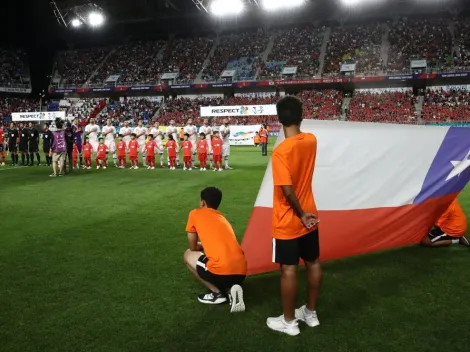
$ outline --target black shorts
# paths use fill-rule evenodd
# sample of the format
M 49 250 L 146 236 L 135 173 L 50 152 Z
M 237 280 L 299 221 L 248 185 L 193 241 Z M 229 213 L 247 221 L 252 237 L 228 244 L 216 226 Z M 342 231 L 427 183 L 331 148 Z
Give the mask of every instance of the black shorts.
M 9 152 L 14 153 L 17 151 L 17 147 L 16 143 L 10 143 L 9 142 L 8 147 Z
M 38 144 L 34 143 L 35 144 L 30 143 L 29 146 L 29 153 L 35 153 L 39 152 L 39 148 Z
M 196 269 L 198 274 L 200 278 L 212 284 L 217 287 L 220 291 L 224 293 L 228 290 L 235 285 L 242 285 L 246 277 L 245 275 L 219 275 L 211 273 L 206 267 L 208 259 L 205 255 L 201 255 L 198 260 L 196 264 Z
M 4 147 L 3 143 L 0 143 L 0 152 L 4 152 Z
M 312 232 L 298 238 L 287 240 L 273 239 L 273 245 L 272 252 L 273 254 L 272 261 L 281 265 L 299 265 L 299 258 L 307 262 L 313 262 L 317 260 L 320 254 L 319 239 L 319 233 L 318 229 Z
M 27 153 L 28 151 L 28 146 L 29 145 L 25 144 L 20 143 L 19 146 L 19 151 L 23 153 Z
M 440 228 L 436 226 L 432 228 L 428 234 L 428 238 L 434 243 L 434 242 L 438 242 L 448 240 L 454 240 L 459 238 L 455 237 L 454 237 L 447 234 Z

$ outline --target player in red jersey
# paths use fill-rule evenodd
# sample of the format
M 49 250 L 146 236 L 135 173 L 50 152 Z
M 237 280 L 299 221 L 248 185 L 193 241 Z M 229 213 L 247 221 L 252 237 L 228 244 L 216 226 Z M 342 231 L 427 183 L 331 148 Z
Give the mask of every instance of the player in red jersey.
M 149 134 L 148 137 L 148 141 L 147 141 L 145 146 L 146 152 L 146 160 L 148 165 L 147 169 L 155 170 L 155 151 L 157 147 L 158 149 L 158 145 L 154 139 L 152 134 Z
M 212 140 L 213 161 L 214 163 L 214 171 L 222 171 L 222 148 L 223 144 L 222 139 L 219 138 L 219 132 L 215 131 L 217 132 L 214 132 L 214 137 Z
M 108 147 L 104 142 L 104 138 L 100 136 L 99 141 L 98 149 L 96 159 L 97 170 L 101 167 L 104 169 L 108 168 L 107 167 L 107 157 Z
M 0 153 L 2 161 L 1 160 L 1 165 L 4 166 L 5 164 L 5 153 L 4 136 L 4 132 L 2 127 L 0 125 Z
M 175 170 L 176 168 L 176 161 L 177 155 L 178 149 L 177 151 L 178 146 L 172 134 L 168 134 L 168 140 L 165 146 L 167 150 L 167 152 L 169 160 L 169 166 L 170 170 Z
M 181 147 L 183 150 L 184 165 L 184 169 L 182 170 L 187 170 L 191 171 L 192 169 L 192 154 L 193 146 L 190 140 L 189 139 L 189 134 L 185 134 L 184 136 L 184 140 L 181 145 Z
M 125 137 L 119 133 L 119 142 L 118 142 L 116 147 L 117 151 L 118 162 L 119 168 L 125 168 L 126 164 L 126 155 L 127 147 L 126 143 L 123 138 Z
M 82 148 L 85 165 L 84 166 L 85 169 L 91 169 L 91 160 L 93 149 L 92 145 L 89 143 L 89 139 L 87 138 L 85 138 L 85 143 Z
M 129 147 L 128 145 L 129 152 L 129 156 L 131 163 L 131 169 L 138 169 L 138 160 L 139 144 L 136 139 L 136 134 L 132 132 L 131 137 L 131 141 L 129 141 Z
M 200 165 L 200 170 L 202 171 L 206 171 L 207 161 L 207 157 L 209 146 L 207 142 L 205 133 L 200 133 L 200 139 L 197 143 L 198 157 Z
M 73 168 L 79 169 L 78 168 L 78 156 L 79 152 L 78 147 L 75 141 L 73 145 L 72 156 L 72 160 Z

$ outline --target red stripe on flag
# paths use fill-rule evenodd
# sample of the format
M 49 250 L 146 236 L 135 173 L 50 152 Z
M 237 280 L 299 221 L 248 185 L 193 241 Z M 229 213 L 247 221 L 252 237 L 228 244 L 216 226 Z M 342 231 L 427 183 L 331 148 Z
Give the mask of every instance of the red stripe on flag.
M 457 194 L 450 194 L 443 197 L 430 199 L 420 204 L 411 204 L 406 206 L 355 210 L 323 211 L 319 212 L 320 249 L 322 261 L 330 260 L 402 246 L 419 242 L 451 202 L 456 198 Z M 278 265 L 272 263 L 272 238 L 271 234 L 272 208 L 262 207 L 254 207 L 252 214 L 242 242 L 242 247 L 247 258 L 249 275 L 262 273 L 278 269 Z

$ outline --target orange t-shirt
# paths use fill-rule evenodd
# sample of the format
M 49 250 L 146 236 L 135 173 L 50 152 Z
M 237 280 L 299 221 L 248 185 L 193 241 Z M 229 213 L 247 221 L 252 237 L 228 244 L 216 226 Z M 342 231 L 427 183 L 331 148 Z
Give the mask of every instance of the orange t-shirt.
M 267 140 L 268 133 L 266 129 L 262 128 L 261 128 L 259 132 L 261 143 L 265 143 Z
M 126 155 L 126 143 L 123 141 L 119 141 L 117 144 L 117 153 L 118 157 L 125 157 Z
M 137 156 L 138 154 L 139 149 L 139 145 L 137 141 L 136 140 L 132 140 L 130 141 L 129 142 L 129 147 L 128 145 L 129 151 L 129 155 L 132 156 Z
M 222 140 L 219 138 L 214 138 L 212 141 L 212 145 L 213 155 L 221 155 L 222 153 Z
M 257 144 L 261 143 L 260 142 L 260 136 L 259 135 L 255 135 L 254 139 L 254 143 Z
M 153 140 L 147 142 L 145 147 L 146 147 L 147 156 L 151 156 L 149 157 L 155 156 L 155 149 L 157 146 L 156 142 Z
M 192 145 L 191 141 L 187 140 L 182 142 L 181 147 L 183 150 L 183 156 L 191 156 L 192 154 Z
M 309 212 L 317 215 L 317 210 L 313 196 L 312 185 L 312 180 L 315 166 L 317 146 L 317 139 L 313 134 L 307 133 L 300 133 L 299 135 L 287 138 L 275 148 L 272 154 L 272 168 L 274 189 L 272 233 L 274 238 L 283 240 L 297 238 L 311 232 L 315 229 L 305 227 L 288 202 L 283 193 L 281 186 L 293 186 L 294 191 L 304 212 Z
M 177 145 L 175 141 L 173 140 L 171 140 L 167 142 L 165 146 L 167 148 L 168 156 L 171 157 L 176 157 L 176 151 Z
M 83 154 L 85 158 L 90 158 L 91 156 L 92 151 L 92 147 L 90 143 L 86 143 L 85 145 L 84 143 L 82 150 L 83 148 Z
M 198 153 L 201 154 L 207 154 L 208 146 L 208 144 L 206 140 L 199 140 L 197 144 Z
M 450 236 L 457 237 L 461 237 L 465 235 L 467 230 L 467 219 L 460 205 L 456 198 L 438 220 L 436 224 L 443 232 Z
M 104 144 L 99 144 L 98 149 L 97 157 L 100 158 L 106 158 L 106 153 L 108 149 L 108 147 Z
M 246 275 L 247 271 L 247 265 L 243 250 L 241 248 L 236 238 L 232 227 L 225 217 L 221 213 L 214 209 L 206 208 L 201 208 L 190 212 L 186 228 L 187 232 L 197 233 L 198 236 L 208 260 L 206 267 L 211 273 L 219 275 Z

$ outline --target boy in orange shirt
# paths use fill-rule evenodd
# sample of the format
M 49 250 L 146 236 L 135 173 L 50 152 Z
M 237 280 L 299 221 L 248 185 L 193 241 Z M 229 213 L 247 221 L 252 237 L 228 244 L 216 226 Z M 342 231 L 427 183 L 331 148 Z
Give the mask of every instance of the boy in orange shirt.
M 129 141 L 128 149 L 129 151 L 129 158 L 131 162 L 131 168 L 129 169 L 138 169 L 138 158 L 139 144 L 136 139 L 136 134 L 132 132 L 131 137 L 131 141 Z
M 200 208 L 190 212 L 186 228 L 189 248 L 184 252 L 184 261 L 190 272 L 194 275 L 209 289 L 210 293 L 198 296 L 199 302 L 212 305 L 225 303 L 229 299 L 231 312 L 243 312 L 245 308 L 242 285 L 247 274 L 247 265 L 244 253 L 237 240 L 232 227 L 223 214 L 217 211 L 222 199 L 222 192 L 214 187 L 208 187 L 201 192 L 200 199 Z
M 152 133 L 148 135 L 148 140 L 145 147 L 146 149 L 146 159 L 148 167 L 146 168 L 149 169 L 154 170 L 155 168 L 155 150 L 158 146 L 156 142 L 154 141 Z
M 97 169 L 100 169 L 101 166 L 104 169 L 108 168 L 107 167 L 107 156 L 108 148 L 106 144 L 104 142 L 104 138 L 100 136 L 99 141 L 98 149 L 97 153 L 96 160 Z
M 470 245 L 468 239 L 464 236 L 467 231 L 467 218 L 457 199 L 455 199 L 440 217 L 433 228 L 430 231 L 421 241 L 421 245 L 425 246 L 436 247 L 448 246 L 454 244 L 460 244 L 469 247 Z
M 79 152 L 78 147 L 75 141 L 73 145 L 72 156 L 72 160 L 73 168 L 78 169 L 78 156 Z
M 119 134 L 119 141 L 116 146 L 117 152 L 118 162 L 119 168 L 125 168 L 126 164 L 126 152 L 127 148 L 126 143 L 123 139 L 123 135 Z
M 82 148 L 83 152 L 84 162 L 84 169 L 91 169 L 91 156 L 93 151 L 93 147 L 92 146 L 89 142 L 89 140 L 86 136 L 85 141 L 85 143 Z
M 260 139 L 259 132 L 256 132 L 254 139 L 254 145 L 257 147 L 259 147 L 260 143 Z
M 169 169 L 171 170 L 175 170 L 176 168 L 177 147 L 178 147 L 176 142 L 172 134 L 168 134 L 168 140 L 165 146 L 167 150 L 169 161 Z
M 182 170 L 187 170 L 191 171 L 192 169 L 192 149 L 193 147 L 191 141 L 189 141 L 189 134 L 184 134 L 184 140 L 181 145 L 181 147 L 183 150 L 184 165 L 184 169 Z
M 222 149 L 223 143 L 222 139 L 219 138 L 219 132 L 215 130 L 214 135 L 214 136 L 212 140 L 213 163 L 214 163 L 214 171 L 222 171 Z
M 200 139 L 197 144 L 198 153 L 198 157 L 200 165 L 200 170 L 202 171 L 206 171 L 207 164 L 207 160 L 208 144 L 207 142 L 205 133 L 200 133 Z
M 272 154 L 272 167 L 274 191 L 273 204 L 272 232 L 273 236 L 273 262 L 279 263 L 281 271 L 281 292 L 283 311 L 283 315 L 267 319 L 267 326 L 273 330 L 293 336 L 300 334 L 297 320 L 303 321 L 310 327 L 318 326 L 319 322 L 316 312 L 316 307 L 321 281 L 321 268 L 319 260 L 320 253 L 317 211 L 312 190 L 312 182 L 316 159 L 317 141 L 313 134 L 301 132 L 300 127 L 302 120 L 302 102 L 294 96 L 286 96 L 277 103 L 277 112 L 279 121 L 283 126 L 285 140 L 276 147 Z M 305 262 L 308 285 L 307 304 L 296 310 L 297 292 L 297 269 L 300 258 Z

